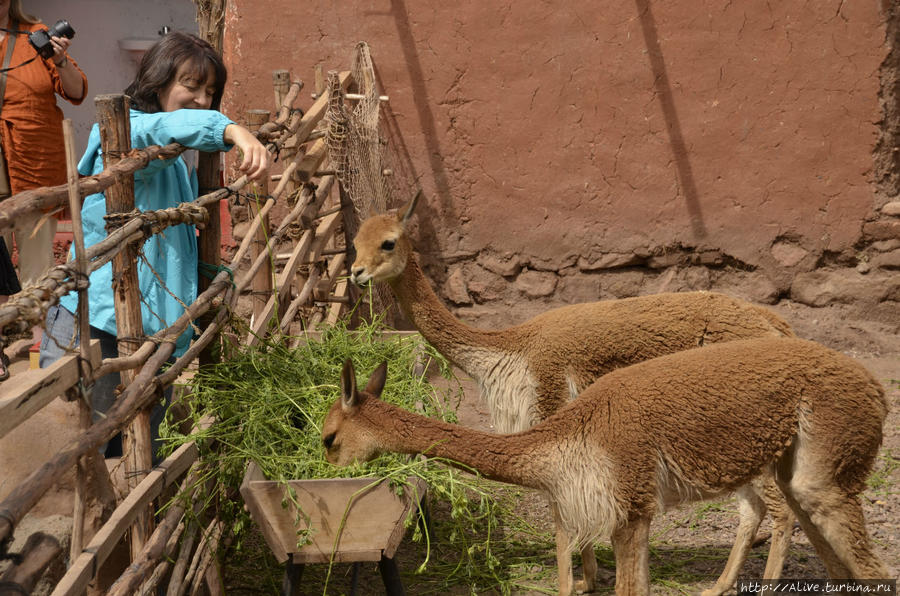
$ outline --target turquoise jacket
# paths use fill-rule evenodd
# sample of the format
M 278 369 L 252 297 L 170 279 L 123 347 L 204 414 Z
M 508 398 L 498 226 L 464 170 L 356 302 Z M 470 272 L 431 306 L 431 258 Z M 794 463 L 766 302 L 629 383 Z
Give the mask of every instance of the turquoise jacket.
M 187 224 L 170 227 L 147 240 L 141 250 L 143 258 L 138 257 L 138 273 L 142 302 L 143 329 L 146 335 L 152 335 L 174 323 L 197 297 L 198 253 L 195 226 Z M 130 112 L 131 139 L 132 147 L 139 148 L 176 142 L 201 151 L 227 151 L 232 147 L 223 141 L 224 128 L 233 122 L 218 111 L 183 109 L 178 111 L 149 114 L 134 110 Z M 196 199 L 198 191 L 196 172 L 190 171 L 184 159 L 178 157 L 165 160 L 153 160 L 145 169 L 135 172 L 135 207 L 142 211 L 165 209 Z M 88 291 L 91 326 L 115 335 L 116 331 L 112 286 L 112 266 L 109 262 L 92 274 Z M 107 237 L 104 217 L 106 213 L 105 197 L 101 192 L 86 197 L 81 212 L 86 246 L 91 246 Z M 92 175 L 103 171 L 98 124 L 95 124 L 90 134 L 86 151 L 78 166 L 79 174 Z M 187 350 L 193 335 L 192 327 L 188 328 L 176 341 L 175 357 Z M 77 309 L 77 295 L 72 293 L 60 299 L 61 306 L 74 313 Z

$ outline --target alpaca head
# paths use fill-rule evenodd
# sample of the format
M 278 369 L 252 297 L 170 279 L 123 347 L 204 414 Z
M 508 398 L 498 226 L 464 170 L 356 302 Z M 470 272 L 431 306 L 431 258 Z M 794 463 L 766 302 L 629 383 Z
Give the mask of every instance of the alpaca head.
M 385 282 L 400 276 L 406 267 L 412 248 L 406 233 L 406 226 L 421 195 L 420 190 L 407 205 L 400 209 L 397 216 L 385 215 L 376 215 L 362 223 L 354 240 L 354 246 L 356 250 L 356 258 L 350 269 L 352 281 L 361 286 L 372 280 L 379 282 Z
M 387 363 L 382 363 L 372 374 L 365 389 L 361 392 L 357 391 L 355 372 L 351 361 L 347 359 L 342 370 L 341 383 L 341 397 L 334 403 L 325 419 L 322 429 L 323 444 L 326 451 L 326 458 L 330 463 L 340 466 L 349 465 L 355 461 L 366 462 L 377 456 L 383 450 L 372 430 L 382 425 L 379 421 L 369 419 L 365 411 L 365 404 L 370 400 L 378 400 L 385 384 L 387 371 Z

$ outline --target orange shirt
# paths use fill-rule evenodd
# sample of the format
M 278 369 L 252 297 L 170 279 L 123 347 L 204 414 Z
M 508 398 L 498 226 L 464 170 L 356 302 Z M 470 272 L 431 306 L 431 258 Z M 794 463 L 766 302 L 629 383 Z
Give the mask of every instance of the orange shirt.
M 64 93 L 58 71 L 52 59 L 41 59 L 25 34 L 18 34 L 9 66 L 13 67 L 32 58 L 36 58 L 27 65 L 8 71 L 6 88 L 0 118 L 0 136 L 7 164 L 12 194 L 35 188 L 64 184 L 67 180 L 65 153 L 62 132 L 63 113 L 56 104 L 56 93 L 74 105 L 79 105 L 87 94 L 87 78 L 70 57 L 69 61 L 81 74 L 83 82 L 83 96 L 74 100 Z M 39 24 L 16 23 L 16 29 L 33 31 L 46 26 Z M 7 34 L 0 45 L 0 60 L 5 57 L 10 34 Z

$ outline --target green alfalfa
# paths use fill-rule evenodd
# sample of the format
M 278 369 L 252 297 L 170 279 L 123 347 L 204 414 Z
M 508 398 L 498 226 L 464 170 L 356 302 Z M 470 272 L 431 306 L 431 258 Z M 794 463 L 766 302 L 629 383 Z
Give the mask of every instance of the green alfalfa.
M 388 362 L 388 375 L 382 398 L 395 405 L 449 422 L 457 422 L 456 410 L 461 394 L 448 362 L 418 335 L 392 335 L 378 318 L 351 331 L 343 322 L 325 329 L 319 338 L 310 336 L 291 349 L 292 337 L 261 341 L 255 346 L 229 345 L 228 361 L 199 369 L 192 382 L 189 417 L 195 424 L 205 417 L 213 417 L 215 424 L 182 436 L 170 428 L 167 439 L 171 450 L 188 441 L 197 441 L 205 468 L 204 485 L 213 487 L 205 496 L 228 527 L 234 528 L 233 542 L 238 548 L 251 522 L 237 494 L 248 460 L 255 461 L 267 478 L 282 482 L 298 479 L 372 476 L 385 479 L 399 491 L 407 490 L 409 477 L 420 477 L 428 484 L 431 500 L 446 503 L 450 514 L 433 524 L 435 531 L 424 532 L 422 520 L 411 516 L 407 521 L 413 540 L 425 542 L 425 557 L 417 572 L 425 574 L 439 570 L 433 582 L 442 589 L 456 584 L 508 592 L 517 574 L 503 568 L 505 557 L 497 557 L 498 549 L 509 555 L 510 545 L 491 540 L 497 528 L 516 524 L 518 533 L 531 531 L 513 512 L 515 491 L 497 492 L 495 484 L 447 465 L 438 459 L 415 458 L 387 453 L 368 463 L 338 469 L 325 461 L 321 440 L 321 425 L 331 404 L 339 397 L 339 380 L 344 361 L 349 357 L 361 377 L 358 382 L 363 386 L 369 373 L 382 362 Z M 450 389 L 437 391 L 423 374 L 413 374 L 417 359 L 424 360 L 428 370 L 437 371 Z M 432 560 L 433 548 L 429 536 L 442 544 L 440 560 Z M 310 536 L 301 531 L 297 542 L 302 545 Z M 296 502 L 289 489 L 285 499 Z M 246 336 L 242 328 L 235 336 Z

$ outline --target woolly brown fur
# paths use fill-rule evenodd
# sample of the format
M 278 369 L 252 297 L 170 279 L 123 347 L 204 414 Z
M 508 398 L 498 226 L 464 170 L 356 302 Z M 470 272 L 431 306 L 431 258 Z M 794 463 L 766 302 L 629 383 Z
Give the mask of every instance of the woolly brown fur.
M 351 268 L 352 279 L 360 284 L 372 281 L 389 283 L 401 308 L 428 342 L 478 382 L 490 410 L 493 424 L 499 432 L 523 431 L 553 414 L 601 376 L 616 369 L 670 353 L 723 342 L 756 337 L 793 337 L 791 327 L 771 311 L 722 294 L 709 292 L 667 293 L 626 299 L 577 304 L 550 310 L 519 325 L 498 330 L 481 330 L 457 320 L 436 295 L 422 270 L 405 228 L 418 199 L 418 195 L 396 215 L 376 215 L 363 222 L 354 241 L 357 257 Z M 751 492 L 739 493 L 738 500 L 757 499 L 758 507 L 742 507 L 741 529 L 742 543 L 737 543 L 719 582 L 705 596 L 719 595 L 732 585 L 766 508 L 783 524 L 773 532 L 783 540 L 773 540 L 765 578 L 778 578 L 787 553 L 792 519 L 770 476 L 754 481 Z M 570 567 L 569 554 L 559 552 L 561 581 Z M 592 550 L 585 549 L 582 557 L 594 558 Z M 588 577 L 584 589 L 590 589 L 592 580 Z
M 671 500 L 672 487 L 679 487 L 678 500 L 692 501 L 734 489 L 749 482 L 765 468 L 777 465 L 779 485 L 825 562 L 831 577 L 878 578 L 886 571 L 871 551 L 857 500 L 881 443 L 887 401 L 881 384 L 851 358 L 812 342 L 790 338 L 765 338 L 729 342 L 665 356 L 615 371 L 600 378 L 573 402 L 532 429 L 511 435 L 494 435 L 440 422 L 398 409 L 377 399 L 384 381 L 371 383 L 362 394 L 348 388 L 331 410 L 323 426 L 323 435 L 332 439 L 327 459 L 341 464 L 383 450 L 428 454 L 452 459 L 491 478 L 546 490 L 558 506 L 562 525 L 580 544 L 612 535 L 617 561 L 617 594 L 645 592 L 646 529 L 653 514 Z

